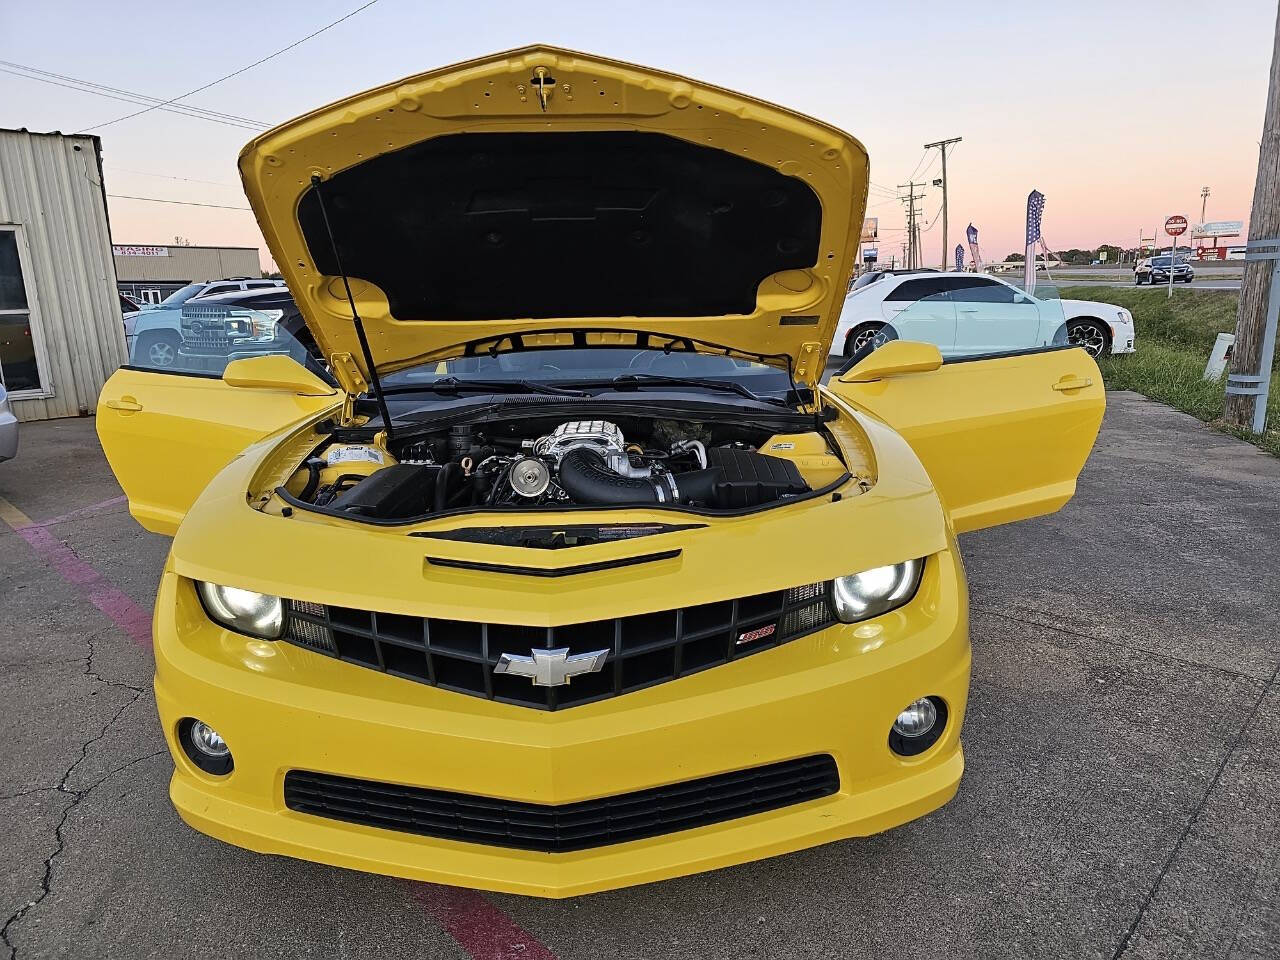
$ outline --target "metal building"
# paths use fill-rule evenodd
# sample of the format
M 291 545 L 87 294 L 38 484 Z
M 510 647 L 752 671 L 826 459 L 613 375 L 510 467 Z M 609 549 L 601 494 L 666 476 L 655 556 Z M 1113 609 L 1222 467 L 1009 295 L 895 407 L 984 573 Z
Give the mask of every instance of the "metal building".
M 127 358 L 111 248 L 98 137 L 0 129 L 0 374 L 17 417 L 26 420 L 79 415 L 93 412 L 102 384 Z
M 259 278 L 261 274 L 259 251 L 253 247 L 229 247 L 178 245 L 134 245 L 116 244 L 112 247 L 120 292 L 144 303 L 157 303 L 174 291 L 189 283 L 231 278 Z

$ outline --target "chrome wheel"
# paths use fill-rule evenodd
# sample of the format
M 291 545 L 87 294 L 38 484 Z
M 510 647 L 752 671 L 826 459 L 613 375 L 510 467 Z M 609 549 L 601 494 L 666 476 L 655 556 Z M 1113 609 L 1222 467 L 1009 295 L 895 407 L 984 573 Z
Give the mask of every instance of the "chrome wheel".
M 851 336 L 848 343 L 846 356 L 852 357 L 874 342 L 877 335 L 883 327 L 883 324 L 870 324 L 857 329 Z
M 174 346 L 169 340 L 156 340 L 149 345 L 147 352 L 147 357 L 150 364 L 156 367 L 165 367 L 173 365 L 176 360 L 176 351 Z
M 1068 339 L 1072 345 L 1081 347 L 1094 359 L 1101 357 L 1106 351 L 1106 333 L 1096 321 L 1083 321 L 1068 325 Z

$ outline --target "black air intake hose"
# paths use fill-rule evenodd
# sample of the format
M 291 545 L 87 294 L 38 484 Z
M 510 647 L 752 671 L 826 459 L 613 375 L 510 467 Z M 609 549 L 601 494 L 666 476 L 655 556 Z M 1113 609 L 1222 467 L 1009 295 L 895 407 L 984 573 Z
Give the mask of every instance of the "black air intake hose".
M 464 478 L 463 466 L 456 462 L 448 462 L 436 473 L 433 503 L 435 512 L 440 512 L 446 509 L 450 498 L 461 484 Z
M 601 454 L 584 447 L 578 447 L 565 454 L 559 462 L 559 483 L 576 502 L 586 504 L 619 505 L 700 501 L 705 502 L 711 499 L 714 486 L 723 474 L 719 468 L 688 472 L 677 475 L 665 474 L 655 479 L 624 477 L 608 469 Z

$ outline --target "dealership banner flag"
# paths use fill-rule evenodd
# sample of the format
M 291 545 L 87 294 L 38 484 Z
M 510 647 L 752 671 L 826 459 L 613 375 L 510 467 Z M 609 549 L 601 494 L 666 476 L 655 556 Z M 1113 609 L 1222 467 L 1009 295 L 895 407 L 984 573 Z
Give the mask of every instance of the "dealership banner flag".
M 1025 260 L 1024 265 L 1024 288 L 1029 294 L 1034 292 L 1036 280 L 1036 266 L 1035 262 L 1037 245 L 1042 243 L 1041 230 L 1042 220 L 1046 197 L 1036 189 L 1028 195 L 1027 206 Z
M 962 272 L 964 269 L 964 246 L 958 243 L 955 248 L 955 267 L 958 272 Z
M 967 240 L 976 271 L 980 272 L 984 269 L 978 245 L 978 230 L 971 222 L 966 231 Z

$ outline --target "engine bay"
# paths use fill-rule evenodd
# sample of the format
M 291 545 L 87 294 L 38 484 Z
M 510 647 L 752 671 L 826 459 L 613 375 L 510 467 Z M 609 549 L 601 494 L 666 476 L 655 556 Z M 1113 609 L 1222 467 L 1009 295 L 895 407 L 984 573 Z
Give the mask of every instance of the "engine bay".
M 821 431 L 781 434 L 748 425 L 640 418 L 557 420 L 542 418 L 456 426 L 386 443 L 383 434 L 368 442 L 329 441 L 308 458 L 283 488 L 290 502 L 329 514 L 376 522 L 407 522 L 463 509 L 542 509 L 675 506 L 711 511 L 740 511 L 780 504 L 838 483 L 849 476 L 833 445 Z

